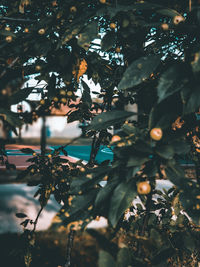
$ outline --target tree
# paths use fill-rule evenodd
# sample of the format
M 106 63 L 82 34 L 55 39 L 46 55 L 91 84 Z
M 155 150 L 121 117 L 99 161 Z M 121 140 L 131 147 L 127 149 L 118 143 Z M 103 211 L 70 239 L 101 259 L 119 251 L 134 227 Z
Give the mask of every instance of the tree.
M 83 228 L 92 220 L 99 216 L 107 217 L 111 230 L 109 243 L 118 232 L 125 232 L 127 248 L 120 249 L 109 245 L 107 251 L 101 251 L 99 258 L 99 266 L 195 266 L 199 260 L 199 243 L 200 195 L 199 191 L 200 181 L 199 155 L 200 149 L 199 121 L 197 114 L 200 104 L 199 75 L 200 70 L 199 13 L 198 1 L 171 1 L 146 1 L 119 0 L 73 1 L 37 1 L 23 0 L 19 1 L 2 1 L 1 10 L 1 29 L 0 33 L 1 47 L 0 71 L 1 85 L 1 107 L 0 112 L 12 130 L 23 123 L 31 123 L 35 116 L 44 116 L 49 114 L 52 106 L 69 105 L 77 99 L 77 91 L 81 89 L 82 93 L 79 103 L 71 106 L 77 109 L 71 110 L 67 117 L 68 123 L 77 120 L 90 122 L 86 132 L 93 140 L 90 161 L 86 166 L 80 161 L 75 164 L 62 165 L 63 161 L 59 156 L 59 151 L 65 153 L 64 146 L 48 154 L 37 155 L 33 153 L 32 164 L 25 172 L 34 174 L 37 170 L 42 179 L 36 183 L 42 210 L 52 193 L 56 200 L 64 203 L 52 228 L 60 227 L 79 222 L 79 226 Z M 42 101 L 33 105 L 30 113 L 15 114 L 9 110 L 11 104 L 15 104 L 26 98 L 34 88 L 21 88 L 22 84 L 33 74 L 37 74 L 38 81 L 44 80 L 47 84 L 42 90 Z M 100 163 L 96 162 L 95 158 L 101 144 L 110 145 L 114 153 L 113 163 L 107 161 Z M 101 92 L 97 94 L 103 104 L 93 103 L 89 86 L 82 79 L 83 73 L 101 86 Z M 180 160 L 187 157 L 193 161 L 196 176 L 191 181 L 186 176 Z M 156 186 L 157 180 L 167 179 L 175 185 L 167 191 L 159 191 Z M 125 111 L 125 106 L 129 103 L 138 105 L 137 120 L 130 119 L 134 113 Z M 111 125 L 121 129 L 120 133 L 112 137 L 108 130 Z M 133 206 L 132 200 L 138 196 L 141 202 Z M 130 214 L 129 220 L 124 219 L 127 209 Z M 94 39 L 101 38 L 101 47 Z M 106 186 L 101 186 L 102 179 L 107 181 Z M 102 113 L 97 116 L 94 110 Z

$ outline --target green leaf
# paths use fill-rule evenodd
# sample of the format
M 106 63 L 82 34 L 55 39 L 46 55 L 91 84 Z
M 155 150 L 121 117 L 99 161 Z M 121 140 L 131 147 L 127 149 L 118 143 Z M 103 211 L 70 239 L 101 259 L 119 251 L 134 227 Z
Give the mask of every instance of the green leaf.
M 28 87 L 30 88 L 21 89 L 12 95 L 9 99 L 9 105 L 12 105 L 17 104 L 22 101 L 25 100 L 32 91 L 33 89 L 33 87 Z
M 116 267 L 115 262 L 113 258 L 108 252 L 102 250 L 101 249 L 99 253 L 98 266 L 101 267 Z
M 130 252 L 128 248 L 121 248 L 118 253 L 117 258 L 117 267 L 126 267 L 131 266 L 131 257 Z
M 137 191 L 135 181 L 131 180 L 128 183 L 124 182 L 120 183 L 115 189 L 111 198 L 109 213 L 108 217 L 109 221 L 114 228 L 122 215 L 125 211 L 130 205 L 133 200 L 137 195 Z
M 185 114 L 189 113 L 194 112 L 200 107 L 200 92 L 199 87 L 198 87 L 194 89 L 191 94 L 186 104 L 185 105 L 184 112 Z
M 52 74 L 48 82 L 47 91 L 48 89 L 48 97 L 50 97 L 50 98 L 54 96 L 55 96 L 56 88 L 56 78 L 55 74 Z
M 158 103 L 159 103 L 169 96 L 182 89 L 188 80 L 186 77 L 186 73 L 185 71 L 186 69 L 184 64 L 176 63 L 165 71 L 160 77 L 157 89 L 158 97 Z
M 96 207 L 101 205 L 102 203 L 106 201 L 108 197 L 117 185 L 118 184 L 118 180 L 114 180 L 112 181 L 108 181 L 106 185 L 107 186 L 102 187 L 99 191 L 95 200 L 95 205 Z
M 115 32 L 111 31 L 107 33 L 103 38 L 101 42 L 101 46 L 102 50 L 106 51 L 112 48 L 115 43 L 116 40 L 116 36 Z
M 191 149 L 191 145 L 190 144 L 185 142 L 186 141 L 179 140 L 175 140 L 175 141 L 171 143 L 176 154 L 181 155 L 181 154 L 183 155 L 189 153 L 190 149 Z
M 160 145 L 156 147 L 156 153 L 163 158 L 168 159 L 172 159 L 174 155 L 174 150 L 172 146 L 168 144 L 164 145 Z
M 35 151 L 29 148 L 23 148 L 19 150 L 21 151 L 21 152 L 25 154 L 33 154 Z
M 92 40 L 93 40 L 97 37 L 98 33 L 98 23 L 95 21 L 92 22 L 84 28 L 84 32 L 83 30 L 80 34 L 79 32 L 79 37 L 77 43 L 78 41 L 78 45 L 87 50 L 88 50 L 88 46 Z
M 82 96 L 82 100 L 84 104 L 85 102 L 89 108 L 91 107 L 92 103 L 92 101 L 90 93 L 90 89 L 88 85 L 82 80 L 83 89 L 84 89 Z
M 19 118 L 18 114 L 13 112 L 9 110 L 6 110 L 2 108 L 0 108 L 0 114 L 5 114 L 6 116 L 6 121 L 11 125 L 14 127 L 18 127 L 22 126 L 22 120 L 20 119 Z
M 174 165 L 173 164 L 169 164 L 165 170 L 167 176 L 169 180 L 173 183 L 178 186 L 182 186 L 185 182 L 185 175 L 184 171 L 178 164 Z
M 149 158 L 144 156 L 140 156 L 136 154 L 135 155 L 130 157 L 127 163 L 127 167 L 139 166 L 146 162 L 148 159 Z
M 135 114 L 134 112 L 121 111 L 117 110 L 113 110 L 113 111 L 104 112 L 94 118 L 92 122 L 87 128 L 89 130 L 99 130 L 107 128 L 118 123 Z
M 19 218 L 23 218 L 27 217 L 27 215 L 23 213 L 16 213 L 16 217 Z
M 151 55 L 149 56 L 147 56 L 140 58 L 132 63 L 131 64 L 126 70 L 124 73 L 122 78 L 118 86 L 119 91 L 120 90 L 124 90 L 135 86 L 141 83 L 146 79 L 155 71 L 158 66 L 160 62 L 160 58 L 159 56 Z

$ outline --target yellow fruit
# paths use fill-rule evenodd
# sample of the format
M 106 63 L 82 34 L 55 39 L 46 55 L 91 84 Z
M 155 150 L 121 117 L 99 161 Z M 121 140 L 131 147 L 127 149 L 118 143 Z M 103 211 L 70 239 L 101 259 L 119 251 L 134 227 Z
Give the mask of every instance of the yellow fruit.
M 146 182 L 141 182 L 137 184 L 137 189 L 138 193 L 142 195 L 149 194 L 151 190 L 151 187 L 149 183 L 145 181 Z
M 36 71 L 40 71 L 41 70 L 41 66 L 40 65 L 36 65 L 35 69 Z
M 4 89 L 1 91 L 2 95 L 6 95 L 7 94 L 7 90 L 5 89 Z
M 41 101 L 40 99 L 40 104 L 43 105 L 45 104 L 45 100 L 43 98 Z
M 53 7 L 57 6 L 57 1 L 53 1 L 52 4 Z
M 52 155 L 50 154 L 49 153 L 48 158 L 52 158 Z
M 36 156 L 36 153 L 35 152 L 31 155 Z
M 8 36 L 7 35 L 6 40 L 8 43 L 12 42 L 12 38 L 13 40 L 12 36 Z
M 85 168 L 81 167 L 80 170 L 81 172 L 85 172 Z
M 12 29 L 9 27 L 5 27 L 6 32 L 7 31 L 10 31 Z
M 111 140 L 112 143 L 117 142 L 121 140 L 121 137 L 117 135 L 114 135 Z
M 67 101 L 67 99 L 65 98 L 61 98 L 61 102 L 64 103 L 68 102 Z
M 185 18 L 179 15 L 178 15 L 173 18 L 173 22 L 176 26 L 177 25 L 181 22 L 185 20 Z
M 55 97 L 52 99 L 56 102 L 58 102 L 58 98 L 56 97 Z
M 115 53 L 120 53 L 121 51 L 120 47 L 116 47 L 115 51 L 117 52 Z
M 66 95 L 66 91 L 64 90 L 60 90 L 60 95 Z
M 100 3 L 105 4 L 106 2 L 106 0 L 99 0 Z
M 199 154 L 200 153 L 200 149 L 196 148 L 196 150 Z
M 28 27 L 27 29 L 26 27 L 24 30 L 25 33 L 28 33 L 29 31 Z
M 32 168 L 30 171 L 32 173 L 36 172 L 34 171 L 36 170 Z
M 38 30 L 38 33 L 41 35 L 45 34 L 45 29 L 42 28 Z
M 167 30 L 169 29 L 169 25 L 167 23 L 163 23 L 161 26 L 162 29 L 166 31 Z
M 116 28 L 116 24 L 114 23 L 110 23 L 110 25 L 109 25 L 111 29 L 115 29 Z
M 157 141 L 161 140 L 161 139 L 163 135 L 162 129 L 160 128 L 154 128 L 150 131 L 150 135 L 152 139 Z
M 71 12 L 73 13 L 77 11 L 77 8 L 74 6 L 73 5 L 70 9 L 70 13 Z
M 68 91 L 67 94 L 67 96 L 72 96 L 73 95 L 72 91 Z

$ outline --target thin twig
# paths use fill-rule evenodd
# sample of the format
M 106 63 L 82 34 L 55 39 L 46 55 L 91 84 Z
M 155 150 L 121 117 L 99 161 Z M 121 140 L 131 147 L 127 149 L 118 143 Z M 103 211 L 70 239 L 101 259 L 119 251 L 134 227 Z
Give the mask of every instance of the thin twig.
M 16 18 L 4 17 L 0 17 L 0 21 L 3 20 L 10 21 L 25 22 L 30 23 L 28 22 L 32 23 L 30 22 L 36 22 L 36 20 L 32 20 L 22 19 Z
M 66 262 L 64 266 L 65 267 L 69 267 L 71 264 L 71 252 L 73 245 L 74 238 L 75 232 L 74 230 L 70 230 L 69 234 L 68 235 L 67 251 L 66 258 Z
M 18 61 L 19 57 L 15 58 L 11 63 L 12 64 L 9 64 L 8 68 L 10 68 L 14 66 L 17 61 Z M 0 78 L 1 78 L 6 74 L 7 70 L 8 69 L 4 69 L 4 71 L 0 74 Z
M 41 207 L 34 222 L 33 221 L 34 227 L 32 231 L 35 232 L 38 220 L 41 213 L 44 207 Z
M 192 6 L 192 0 L 189 0 L 189 12 L 191 12 Z

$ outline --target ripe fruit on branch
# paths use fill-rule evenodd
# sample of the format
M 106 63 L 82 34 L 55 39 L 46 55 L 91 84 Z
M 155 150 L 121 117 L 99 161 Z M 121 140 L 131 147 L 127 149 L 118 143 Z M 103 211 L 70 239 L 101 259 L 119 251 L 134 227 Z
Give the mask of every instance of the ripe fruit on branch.
M 38 30 L 38 33 L 41 35 L 45 34 L 45 29 L 42 28 Z
M 35 69 L 36 71 L 40 71 L 41 70 L 41 66 L 40 65 L 36 65 Z
M 112 143 L 117 142 L 121 140 L 121 137 L 117 135 L 114 135 L 111 140 Z
M 151 192 L 151 188 L 150 184 L 146 181 L 142 182 L 139 182 L 137 185 L 137 190 L 139 194 L 144 195 L 149 194 Z
M 106 0 L 99 0 L 100 3 L 105 4 L 106 2 Z
M 165 31 L 169 30 L 169 25 L 167 23 L 163 23 L 161 26 L 162 30 L 166 30 Z
M 177 25 L 181 22 L 185 20 L 186 19 L 182 16 L 178 15 L 173 18 L 173 22 L 176 26 Z
M 150 135 L 152 139 L 157 141 L 161 140 L 161 139 L 163 135 L 162 129 L 160 128 L 154 128 L 150 131 Z
M 120 47 L 116 47 L 115 51 L 117 52 L 115 53 L 120 53 L 121 51 Z
M 5 27 L 6 32 L 7 31 L 10 31 L 11 29 L 11 28 L 7 26 L 8 27 Z
M 25 33 L 28 33 L 29 31 L 28 27 L 27 29 L 26 27 L 24 30 Z
M 111 29 L 115 29 L 116 28 L 116 24 L 114 23 L 110 23 L 110 25 L 109 25 Z
M 77 10 L 78 9 L 74 6 L 73 6 L 70 8 L 70 12 L 75 13 Z
M 12 36 L 8 36 L 7 35 L 6 40 L 8 43 L 12 42 L 12 38 L 13 40 Z

